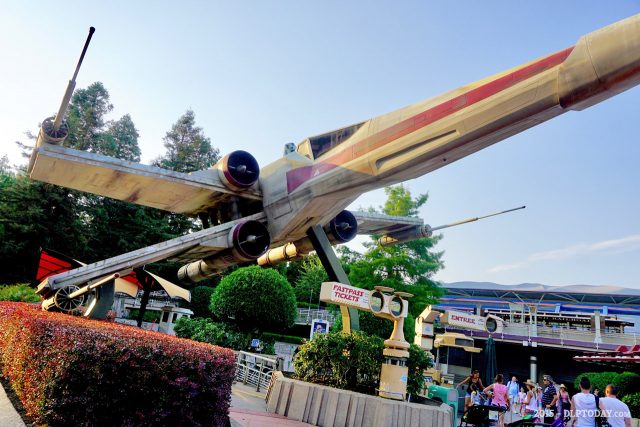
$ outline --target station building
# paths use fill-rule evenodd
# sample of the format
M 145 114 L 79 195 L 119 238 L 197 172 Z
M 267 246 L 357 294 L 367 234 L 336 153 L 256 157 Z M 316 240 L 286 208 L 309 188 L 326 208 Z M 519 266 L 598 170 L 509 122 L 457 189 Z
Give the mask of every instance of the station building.
M 615 351 L 622 346 L 632 348 L 640 343 L 640 289 L 635 289 L 610 286 L 594 286 L 580 285 L 559 287 L 536 284 L 524 284 L 509 286 L 486 282 L 457 282 L 444 285 L 445 293 L 435 309 L 462 311 L 483 316 L 490 314 L 502 318 L 505 322 L 503 331 L 492 336 L 495 341 L 498 371 L 509 378 L 515 374 L 521 381 L 530 378 L 536 381 L 544 374 L 550 374 L 559 382 L 571 383 L 579 373 L 595 369 L 592 365 L 573 360 L 574 356 L 591 353 Z M 458 352 L 447 354 L 449 366 L 458 366 L 457 374 L 463 376 L 470 368 L 482 370 L 482 353 L 472 356 Z M 474 339 L 476 347 L 482 347 L 489 336 L 486 332 L 471 331 L 449 325 L 443 328 L 449 332 L 460 332 Z

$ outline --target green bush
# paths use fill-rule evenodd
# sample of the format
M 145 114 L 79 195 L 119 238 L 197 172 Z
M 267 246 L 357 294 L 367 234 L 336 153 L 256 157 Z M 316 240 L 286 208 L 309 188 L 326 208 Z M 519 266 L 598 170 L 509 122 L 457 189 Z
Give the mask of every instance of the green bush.
M 211 319 L 207 318 L 189 318 L 182 316 L 175 324 L 174 329 L 176 336 L 190 339 L 236 350 L 247 350 L 252 336 L 240 331 L 232 325 L 220 322 L 215 322 Z
M 345 389 L 373 394 L 379 385 L 379 376 L 383 359 L 383 352 L 384 344 L 382 339 L 376 336 L 369 336 L 359 331 L 351 334 L 345 334 L 341 332 L 332 332 L 325 334 L 318 334 L 310 341 L 300 346 L 294 361 L 295 374 L 301 380 Z M 414 394 L 419 392 L 424 385 L 423 371 L 432 366 L 433 362 L 432 358 L 418 346 L 411 344 L 409 351 L 407 392 Z
M 215 288 L 207 286 L 198 286 L 191 290 L 191 297 L 190 308 L 194 313 L 193 317 L 211 317 L 212 315 L 209 306 L 211 302 L 211 298 L 215 290 Z
M 35 293 L 35 289 L 26 284 L 18 284 L 14 285 L 10 285 L 0 286 L 0 301 L 27 302 L 40 302 L 42 299 Z
M 618 375 L 618 379 L 613 383 L 617 386 L 619 395 L 623 396 L 640 391 L 640 377 L 637 373 L 629 372 L 624 372 Z
M 632 418 L 640 418 L 640 392 L 634 392 L 636 393 L 626 395 L 622 399 L 623 402 L 627 404 L 630 410 Z
M 155 322 L 158 323 L 161 317 L 162 312 L 155 310 L 145 310 L 143 317 L 143 321 L 151 323 Z M 139 315 L 139 309 L 130 309 L 127 318 L 130 319 L 137 320 Z
M 621 373 L 611 372 L 587 372 L 577 376 L 575 380 L 575 386 L 578 391 L 580 388 L 579 384 L 582 377 L 587 377 L 591 383 L 592 390 L 596 387 L 602 394 L 608 384 L 614 384 L 618 389 L 618 396 L 621 397 L 631 393 L 633 393 L 640 389 L 640 375 L 632 372 L 625 372 Z
M 361 332 L 355 332 L 351 334 L 345 334 L 341 332 L 331 332 L 324 334 L 316 334 L 314 339 L 300 346 L 294 361 L 295 374 L 301 380 L 350 390 L 367 392 L 371 394 L 378 385 L 380 368 L 382 362 L 383 340 L 377 337 L 368 336 Z
M 215 290 L 210 303 L 211 310 L 218 318 L 233 321 L 242 331 L 269 330 L 281 330 L 293 326 L 297 315 L 297 309 L 295 295 L 291 286 L 283 275 L 272 269 L 264 269 L 258 266 L 253 266 L 239 269 L 224 278 Z
M 41 311 L 38 307 L 22 303 L 2 302 L 0 306 L 0 364 L 3 376 L 8 379 L 27 413 L 37 425 L 57 426 L 185 426 L 226 425 L 232 385 L 235 374 L 235 356 L 231 350 L 118 324 Z
M 268 341 L 274 342 L 278 341 L 297 345 L 302 343 L 306 338 L 295 336 L 285 335 L 273 333 L 266 332 L 262 334 L 263 340 Z
M 415 344 L 411 344 L 409 350 L 410 355 L 407 364 L 409 373 L 408 374 L 407 393 L 412 394 L 417 394 L 425 387 L 424 370 L 425 370 L 433 366 L 433 358 L 431 354 L 423 350 L 422 348 Z

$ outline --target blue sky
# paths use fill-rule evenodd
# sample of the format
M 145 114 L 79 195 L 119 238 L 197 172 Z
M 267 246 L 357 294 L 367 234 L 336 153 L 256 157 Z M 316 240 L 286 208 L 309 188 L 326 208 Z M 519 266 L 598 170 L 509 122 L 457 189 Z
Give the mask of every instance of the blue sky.
M 145 163 L 163 153 L 162 137 L 179 116 L 192 107 L 199 124 L 223 154 L 236 149 L 249 150 L 264 165 L 280 157 L 284 144 L 388 112 L 575 44 L 581 35 L 640 12 L 640 1 L 597 1 L 339 2 L 262 1 L 258 2 L 153 1 L 71 2 L 14 2 L 4 2 L 0 22 L 0 48 L 3 60 L 0 69 L 0 155 L 7 154 L 14 163 L 21 161 L 12 141 L 24 140 L 24 131 L 36 132 L 39 121 L 56 111 L 90 25 L 98 28 L 78 79 L 78 88 L 101 80 L 110 92 L 114 119 L 129 112 L 138 129 Z M 435 278 L 444 281 L 473 280 L 508 284 L 535 282 L 551 285 L 592 284 L 640 287 L 639 117 L 640 87 L 584 111 L 569 113 L 406 184 L 414 194 L 428 192 L 431 198 L 420 214 L 433 226 L 525 204 L 526 210 L 447 230 L 440 244 L 446 266 Z M 353 208 L 382 205 L 385 195 L 380 190 L 361 196 Z

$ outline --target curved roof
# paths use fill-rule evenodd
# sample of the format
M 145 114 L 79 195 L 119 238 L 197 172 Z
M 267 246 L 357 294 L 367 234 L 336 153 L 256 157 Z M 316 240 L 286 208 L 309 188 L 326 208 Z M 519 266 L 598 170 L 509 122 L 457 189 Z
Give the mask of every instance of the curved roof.
M 469 282 L 444 283 L 443 287 L 447 295 L 451 296 L 472 297 L 484 297 L 504 299 L 527 300 L 535 300 L 539 302 L 555 302 L 565 304 L 590 304 L 640 306 L 640 289 L 628 288 L 611 285 L 596 286 L 590 285 L 551 286 L 533 283 L 526 283 L 515 285 L 502 285 L 490 282 Z

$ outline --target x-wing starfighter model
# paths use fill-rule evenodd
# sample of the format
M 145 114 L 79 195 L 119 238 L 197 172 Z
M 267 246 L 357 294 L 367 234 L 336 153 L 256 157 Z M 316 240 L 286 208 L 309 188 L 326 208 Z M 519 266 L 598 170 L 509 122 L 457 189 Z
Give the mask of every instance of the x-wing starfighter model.
M 255 158 L 245 151 L 233 151 L 209 169 L 185 174 L 62 147 L 67 130 L 63 120 L 64 108 L 43 123 L 29 166 L 30 178 L 37 180 L 160 209 L 200 217 L 205 228 L 201 231 L 53 276 L 39 286 L 38 293 L 48 297 L 64 287 L 84 285 L 107 275 L 125 273 L 146 264 L 167 258 L 185 262 L 178 275 L 182 282 L 195 282 L 235 264 L 260 258 L 260 264 L 271 264 L 294 257 L 308 250 L 307 231 L 317 225 L 324 226 L 331 243 L 347 242 L 360 232 L 382 235 L 382 242 L 398 242 L 426 236 L 428 231 L 420 219 L 348 212 L 343 210 L 364 192 L 419 177 L 565 112 L 584 109 L 640 83 L 640 15 L 636 15 L 581 37 L 575 45 L 436 97 L 393 112 L 303 140 L 298 145 L 288 144 L 283 157 L 260 169 Z

